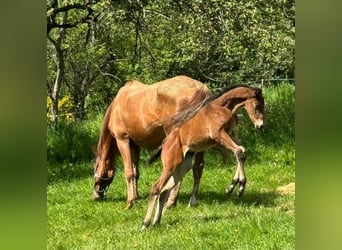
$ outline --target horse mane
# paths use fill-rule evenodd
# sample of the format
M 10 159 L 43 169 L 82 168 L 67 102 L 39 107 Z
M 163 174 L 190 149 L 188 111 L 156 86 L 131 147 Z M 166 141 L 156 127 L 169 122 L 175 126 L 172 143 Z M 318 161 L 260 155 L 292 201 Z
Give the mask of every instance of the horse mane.
M 102 146 L 104 145 L 106 139 L 110 134 L 110 132 L 108 128 L 108 124 L 109 122 L 112 105 L 113 101 L 108 107 L 107 109 L 103 120 L 101 129 L 98 143 L 97 148 L 97 156 L 101 155 L 102 150 Z
M 172 120 L 169 130 L 173 129 L 173 128 L 181 126 L 181 125 L 189 120 L 196 115 L 201 108 L 207 105 L 211 102 L 222 96 L 224 94 L 229 91 L 239 87 L 244 87 L 252 89 L 256 89 L 255 88 L 248 86 L 244 84 L 235 84 L 237 85 L 233 85 L 222 88 L 219 92 L 212 94 L 204 96 L 198 97 L 197 92 L 194 96 L 194 103 L 190 102 L 182 109 L 175 114 L 171 119 Z M 203 93 L 199 93 L 200 96 Z

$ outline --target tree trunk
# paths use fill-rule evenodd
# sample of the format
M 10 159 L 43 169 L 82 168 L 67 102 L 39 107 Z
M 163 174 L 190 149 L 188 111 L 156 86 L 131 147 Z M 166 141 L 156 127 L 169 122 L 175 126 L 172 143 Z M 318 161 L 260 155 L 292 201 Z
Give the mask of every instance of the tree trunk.
M 88 60 L 85 64 L 84 76 L 79 76 L 76 72 L 74 82 L 74 120 L 83 120 L 85 117 L 85 99 L 88 94 L 88 90 L 91 83 L 94 79 L 91 73 L 91 64 Z M 87 5 L 88 11 L 88 30 L 85 45 L 88 46 L 93 47 L 95 43 L 95 25 L 96 25 L 94 13 L 92 9 Z M 78 80 L 82 78 L 82 81 Z
M 59 32 L 59 34 L 56 40 L 53 40 L 48 34 L 48 37 L 51 42 L 54 46 L 56 53 L 56 67 L 57 67 L 55 80 L 52 89 L 49 94 L 51 98 L 52 102 L 51 113 L 51 121 L 55 124 L 57 124 L 59 110 L 58 109 L 59 94 L 64 78 L 65 73 L 65 69 L 64 52 L 62 48 L 62 43 L 66 33 L 66 29 L 65 28 L 61 28 Z M 66 20 L 67 18 L 67 12 L 65 12 L 63 19 Z

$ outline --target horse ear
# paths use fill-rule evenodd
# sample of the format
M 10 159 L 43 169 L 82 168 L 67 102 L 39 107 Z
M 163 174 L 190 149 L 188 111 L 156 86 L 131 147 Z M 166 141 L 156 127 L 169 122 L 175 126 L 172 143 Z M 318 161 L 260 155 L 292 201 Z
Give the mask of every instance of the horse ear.
M 94 145 L 91 146 L 92 151 L 95 156 L 96 158 L 97 156 L 97 147 Z

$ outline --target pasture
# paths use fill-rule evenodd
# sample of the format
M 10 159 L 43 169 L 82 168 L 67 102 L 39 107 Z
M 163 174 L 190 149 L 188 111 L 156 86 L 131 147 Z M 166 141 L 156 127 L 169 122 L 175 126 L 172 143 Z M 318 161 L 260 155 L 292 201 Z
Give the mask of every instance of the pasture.
M 92 201 L 93 183 L 93 162 L 90 147 L 92 143 L 96 143 L 101 121 L 101 115 L 81 124 L 65 126 L 55 130 L 48 130 L 48 160 L 47 213 L 47 249 L 295 249 L 295 195 L 290 192 L 280 192 L 276 189 L 295 181 L 295 171 L 294 86 L 285 83 L 264 89 L 265 103 L 265 124 L 263 132 L 255 131 L 244 111 L 239 111 L 240 117 L 236 135 L 246 149 L 247 158 L 245 168 L 248 181 L 244 195 L 240 198 L 236 197 L 236 192 L 228 196 L 224 192 L 234 173 L 236 161 L 231 154 L 224 165 L 220 154 L 212 150 L 205 153 L 205 166 L 200 187 L 199 206 L 188 208 L 188 203 L 193 182 L 191 170 L 183 179 L 177 206 L 165 212 L 160 226 L 150 228 L 146 231 L 140 232 L 141 224 L 145 215 L 151 186 L 159 176 L 161 171 L 161 160 L 148 167 L 145 162 L 150 152 L 142 151 L 139 186 L 140 200 L 129 210 L 124 210 L 126 198 L 126 185 L 121 161 L 118 161 L 117 173 L 106 195 L 106 200 L 102 202 Z

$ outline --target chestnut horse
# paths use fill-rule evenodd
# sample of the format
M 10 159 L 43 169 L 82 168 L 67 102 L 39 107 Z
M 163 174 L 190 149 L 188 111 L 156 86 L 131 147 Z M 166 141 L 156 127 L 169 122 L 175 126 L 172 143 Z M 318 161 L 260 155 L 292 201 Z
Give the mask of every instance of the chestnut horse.
M 155 209 L 153 225 L 160 224 L 162 214 L 165 202 L 168 198 L 172 189 L 178 185 L 186 172 L 191 168 L 191 159 L 196 152 L 201 152 L 219 145 L 233 152 L 238 162 L 237 169 L 232 181 L 225 191 L 230 194 L 239 183 L 238 196 L 243 194 L 247 180 L 244 171 L 245 151 L 244 147 L 239 145 L 231 138 L 230 133 L 236 124 L 235 113 L 237 109 L 249 103 L 248 107 L 253 109 L 248 112 L 254 122 L 255 120 L 258 125 L 263 125 L 264 101 L 261 89 L 244 86 L 236 86 L 232 88 L 227 88 L 218 94 L 213 96 L 206 100 L 200 109 L 186 115 L 176 114 L 173 118 L 172 130 L 165 138 L 162 145 L 161 157 L 163 165 L 162 173 L 158 180 L 152 187 L 149 200 L 147 212 L 143 223 L 142 230 L 146 229 L 151 223 L 152 215 Z

